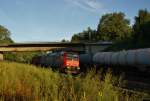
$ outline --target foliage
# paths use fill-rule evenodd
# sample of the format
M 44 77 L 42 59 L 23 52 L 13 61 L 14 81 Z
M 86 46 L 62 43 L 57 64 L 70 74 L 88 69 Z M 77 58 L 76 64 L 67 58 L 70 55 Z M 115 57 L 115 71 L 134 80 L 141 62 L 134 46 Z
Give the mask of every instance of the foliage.
M 113 87 L 113 76 L 110 71 L 106 74 L 104 80 L 100 80 L 100 74 L 102 73 L 96 75 L 94 70 L 90 71 L 86 74 L 82 76 L 77 76 L 75 77 L 70 75 L 60 74 L 56 72 L 53 72 L 51 69 L 37 68 L 35 66 L 23 64 L 6 62 L 1 62 L 0 65 L 0 100 L 3 101 L 28 101 L 26 100 L 35 101 L 128 101 L 132 100 L 139 101 L 142 99 L 135 95 L 131 96 L 129 94 L 125 94 L 121 92 Z
M 11 38 L 10 39 L 10 34 L 11 34 L 9 30 L 3 26 L 0 25 L 0 44 L 11 43 L 13 42 Z
M 121 13 L 109 13 L 102 16 L 99 23 L 97 30 L 97 34 L 98 33 L 101 40 L 107 41 L 111 41 L 122 40 L 126 38 L 130 37 L 131 33 L 131 29 L 129 25 L 129 20 L 125 19 L 125 14 L 120 12 Z
M 10 52 L 12 53 L 8 52 L 4 54 L 4 56 L 5 60 L 18 62 L 25 63 L 31 63 L 32 58 L 36 55 L 38 55 L 42 53 L 43 52 Z
M 63 39 L 62 38 L 61 42 L 69 42 L 69 40 Z
M 89 27 L 84 31 L 73 35 L 72 38 L 72 42 L 96 42 L 101 40 L 106 41 L 114 41 L 123 40 L 130 37 L 131 35 L 132 30 L 130 26 L 129 25 L 129 20 L 127 19 L 125 19 L 125 14 L 120 12 L 121 13 L 109 13 L 102 16 L 98 25 L 97 31 L 95 30 L 93 30 Z
M 30 63 L 31 60 L 34 55 L 41 53 L 42 52 L 22 52 L 18 53 L 12 52 L 14 53 L 6 52 L 4 54 L 5 61 L 6 60 L 19 62 Z M 8 29 L 3 26 L 0 25 L 0 44 L 8 44 L 13 43 L 13 41 L 10 37 L 11 33 Z
M 97 40 L 97 36 L 96 38 L 97 34 L 96 31 L 91 29 L 89 26 L 87 29 L 82 32 L 75 34 L 72 36 L 71 42 L 93 42 Z
M 150 42 L 147 40 L 137 40 L 136 42 L 134 38 L 133 40 L 133 37 L 120 41 L 116 41 L 118 42 L 112 43 L 114 44 L 110 46 L 105 49 L 104 51 L 118 51 L 125 50 L 134 49 L 145 48 L 149 48 L 150 46 Z
M 139 10 L 138 16 L 135 17 L 135 24 L 133 26 L 134 31 L 134 35 L 135 39 L 139 39 L 138 40 L 142 39 L 146 40 L 150 40 L 150 12 L 149 12 L 146 10 Z
M 133 35 L 129 38 L 123 39 L 125 40 L 117 41 L 111 46 L 106 49 L 108 51 L 116 51 L 126 49 L 130 49 L 145 48 L 149 48 L 150 46 L 150 12 L 149 12 L 146 10 L 139 10 L 139 12 L 137 16 L 135 18 L 135 22 L 133 26 Z

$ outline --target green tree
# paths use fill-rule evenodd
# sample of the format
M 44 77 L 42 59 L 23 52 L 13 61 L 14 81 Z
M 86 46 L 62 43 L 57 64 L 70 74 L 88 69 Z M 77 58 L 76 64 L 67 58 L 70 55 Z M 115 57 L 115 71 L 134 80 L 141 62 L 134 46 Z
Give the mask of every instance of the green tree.
M 80 36 L 78 34 L 74 34 L 71 39 L 71 42 L 80 42 Z
M 61 42 L 69 42 L 69 40 L 63 39 L 62 38 Z
M 131 34 L 131 29 L 129 25 L 129 20 L 127 19 L 125 19 L 125 14 L 121 12 L 117 13 L 112 13 L 106 14 L 102 16 L 98 25 L 97 31 L 99 39 L 99 40 L 110 41 L 122 40 L 130 36 Z
M 150 12 L 149 12 L 146 10 L 139 10 L 138 16 L 135 17 L 135 24 L 133 25 L 134 33 L 134 38 L 137 39 L 142 39 L 140 38 L 145 39 L 146 39 L 150 40 Z
M 10 39 L 10 34 L 11 34 L 9 30 L 3 26 L 1 24 L 0 26 L 0 44 L 8 43 L 12 43 L 13 42 L 11 38 Z
M 82 32 L 78 33 L 73 35 L 71 41 L 74 42 L 93 42 L 97 40 L 96 35 L 97 34 L 95 30 L 92 30 L 89 26 L 87 29 Z

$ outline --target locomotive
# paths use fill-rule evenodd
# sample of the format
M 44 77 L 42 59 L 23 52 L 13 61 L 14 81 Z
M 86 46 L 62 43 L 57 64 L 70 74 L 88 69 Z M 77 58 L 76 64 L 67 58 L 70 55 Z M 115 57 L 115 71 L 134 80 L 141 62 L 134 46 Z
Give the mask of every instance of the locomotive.
M 73 52 L 69 52 L 61 51 L 63 52 L 59 52 L 49 53 L 44 55 L 38 56 L 33 57 L 32 62 L 32 64 L 39 65 L 46 67 L 52 67 L 53 71 L 54 70 L 58 69 L 60 72 L 72 74 L 78 74 L 80 72 L 79 61 L 79 55 L 77 53 Z

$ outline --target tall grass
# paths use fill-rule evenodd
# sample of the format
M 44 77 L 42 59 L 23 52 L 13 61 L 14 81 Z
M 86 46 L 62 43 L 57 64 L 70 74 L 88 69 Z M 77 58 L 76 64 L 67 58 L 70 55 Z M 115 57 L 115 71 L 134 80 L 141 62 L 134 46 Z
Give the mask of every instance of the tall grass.
M 111 72 L 106 73 L 104 80 L 102 80 L 101 81 L 102 77 L 100 77 L 101 72 L 97 74 L 96 75 L 94 70 L 89 71 L 87 74 L 80 76 L 76 76 L 76 77 L 69 75 L 62 74 L 55 72 L 54 72 L 50 69 L 38 68 L 34 66 L 30 65 L 14 63 L 4 62 L 0 62 L 0 101 L 131 101 L 129 100 L 134 101 L 142 100 L 136 96 L 132 96 L 128 94 L 125 94 L 121 92 L 114 89 L 113 85 L 114 81 L 113 82 L 114 78 L 111 73 Z

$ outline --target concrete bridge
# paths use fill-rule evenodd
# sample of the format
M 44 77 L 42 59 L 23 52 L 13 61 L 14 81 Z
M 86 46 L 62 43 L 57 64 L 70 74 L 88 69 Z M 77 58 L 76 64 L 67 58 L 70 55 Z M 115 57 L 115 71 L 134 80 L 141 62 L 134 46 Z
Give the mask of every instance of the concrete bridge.
M 78 52 L 93 53 L 100 51 L 101 51 L 113 43 L 109 42 L 105 42 L 91 43 L 79 43 L 63 42 L 39 42 L 37 43 L 20 43 L 8 44 L 0 45 L 0 60 L 3 60 L 3 53 L 6 52 L 18 52 L 33 51 L 48 51 L 56 49 L 62 49 L 66 48 L 71 49 Z

